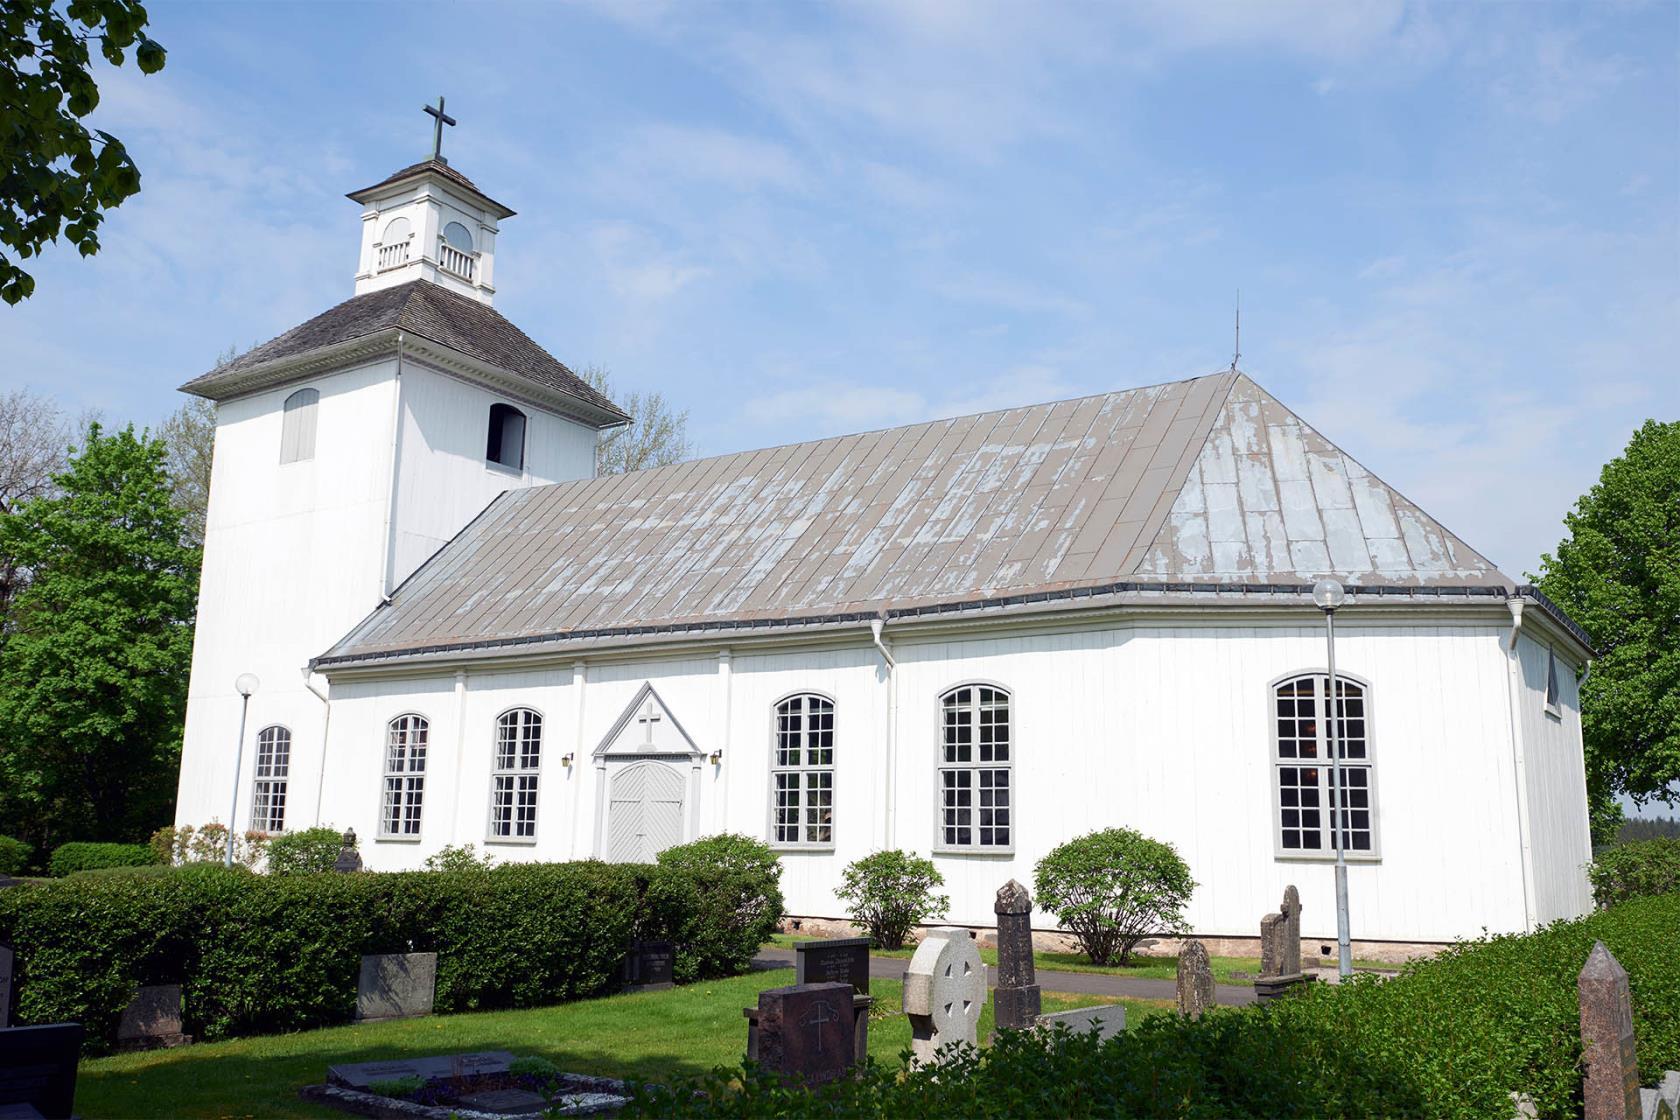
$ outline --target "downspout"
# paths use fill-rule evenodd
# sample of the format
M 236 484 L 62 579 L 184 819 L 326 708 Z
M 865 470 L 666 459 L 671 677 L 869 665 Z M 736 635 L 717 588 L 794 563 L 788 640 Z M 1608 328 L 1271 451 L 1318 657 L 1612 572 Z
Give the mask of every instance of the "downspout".
M 461 802 L 460 791 L 465 785 L 462 778 L 464 764 L 467 697 L 467 673 L 465 669 L 458 669 L 455 675 L 454 688 L 456 716 L 456 735 L 454 780 L 456 794 L 452 800 L 451 825 L 446 843 L 453 844 L 459 839 L 458 828 Z
M 392 432 L 388 495 L 382 542 L 383 551 L 379 587 L 382 605 L 390 601 L 395 563 L 395 542 L 394 537 L 402 438 L 402 375 L 404 334 L 400 330 L 397 335 L 395 386 L 391 427 Z
M 1511 730 L 1511 743 L 1519 836 L 1519 854 L 1521 863 L 1525 933 L 1535 929 L 1533 868 L 1525 759 L 1519 699 L 1521 693 L 1520 660 L 1517 651 L 1518 640 L 1523 623 L 1524 602 L 1513 596 L 1506 601 L 1512 618 L 1510 633 L 1505 643 L 1508 674 L 1508 714 Z
M 883 836 L 885 849 L 891 849 L 895 846 L 896 788 L 896 661 L 884 636 L 884 620 L 880 617 L 871 620 L 871 633 L 874 644 L 880 652 L 885 666 L 887 689 L 887 717 L 885 774 L 886 781 L 883 800 L 885 818 Z
M 719 833 L 726 831 L 730 781 L 730 772 L 721 768 L 729 758 L 732 745 L 732 703 L 733 683 L 732 650 L 723 649 L 718 652 L 718 672 L 722 689 L 722 727 L 720 737 L 715 747 L 717 761 L 713 766 L 714 789 L 716 803 L 713 807 L 714 830 Z
M 324 794 L 324 779 L 327 767 L 327 754 L 329 743 L 331 708 L 329 696 L 317 690 L 311 681 L 312 673 L 307 666 L 301 670 L 306 690 L 323 703 L 324 708 L 321 757 L 318 776 L 318 780 L 315 819 L 314 823 L 317 828 L 321 826 L 322 806 Z

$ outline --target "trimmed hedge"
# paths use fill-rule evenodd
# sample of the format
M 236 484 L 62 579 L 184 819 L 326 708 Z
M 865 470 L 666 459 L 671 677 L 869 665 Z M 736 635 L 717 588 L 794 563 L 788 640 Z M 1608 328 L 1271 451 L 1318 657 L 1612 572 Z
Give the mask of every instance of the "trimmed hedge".
M 280 835 L 270 841 L 266 855 L 266 870 L 275 875 L 333 871 L 342 848 L 343 836 L 338 830 L 328 827 L 315 827 Z
M 638 923 L 637 935 L 646 938 L 669 938 L 675 945 L 674 977 L 679 982 L 746 972 L 753 957 L 775 931 L 785 902 L 779 887 L 781 865 L 772 851 L 762 842 L 737 834 L 723 834 L 676 846 L 659 853 L 646 890 L 645 919 Z
M 70 842 L 59 846 L 50 855 L 48 868 L 52 877 L 63 877 L 81 871 L 109 868 L 145 866 L 159 863 L 157 856 L 150 845 L 96 842 Z
M 1656 838 L 1617 845 L 1598 855 L 1587 870 L 1596 900 L 1600 906 L 1607 906 L 1636 897 L 1680 891 L 1680 838 Z
M 756 914 L 772 900 L 735 889 L 748 880 L 740 870 L 689 874 L 682 866 L 615 865 L 586 861 L 562 864 L 508 864 L 488 871 L 264 875 L 206 864 L 33 883 L 0 893 L 0 938 L 12 940 L 19 952 L 19 1021 L 26 1024 L 73 1020 L 87 1025 L 90 1051 L 110 1046 L 121 1012 L 142 983 L 182 982 L 184 1030 L 204 1038 L 300 1030 L 352 1019 L 363 954 L 434 950 L 439 956 L 435 1007 L 442 1011 L 539 1006 L 603 993 L 616 986 L 627 940 L 640 929 L 676 940 L 678 975 L 698 977 L 746 967 L 738 947 L 763 924 Z
M 956 1056 L 953 1065 L 918 1071 L 875 1065 L 860 1078 L 810 1090 L 791 1088 L 750 1071 L 728 1070 L 661 1088 L 641 1086 L 623 1116 L 763 1117 L 796 1115 L 861 1116 L 1367 1117 L 1418 1116 L 1469 1118 L 1511 1116 L 1513 1090 L 1529 1093 L 1542 1117 L 1580 1116 L 1582 1110 L 1577 976 L 1595 940 L 1603 940 L 1630 974 L 1640 1068 L 1648 1073 L 1680 1067 L 1680 954 L 1675 948 L 1680 921 L 1680 893 L 1639 899 L 1528 935 L 1498 937 L 1459 945 L 1431 961 L 1414 962 L 1391 982 L 1363 976 L 1345 987 L 1323 986 L 1267 1006 L 1213 1009 L 1200 1020 L 1158 1015 L 1112 1039 L 1006 1032 L 991 1050 Z
M 33 853 L 33 847 L 25 842 L 8 836 L 0 835 L 0 875 L 15 875 L 24 870 Z

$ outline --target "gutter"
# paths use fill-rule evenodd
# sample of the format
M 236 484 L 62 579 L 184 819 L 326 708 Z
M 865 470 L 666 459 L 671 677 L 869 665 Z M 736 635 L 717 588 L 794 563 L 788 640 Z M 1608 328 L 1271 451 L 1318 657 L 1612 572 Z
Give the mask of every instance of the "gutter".
M 1508 689 L 1508 715 L 1511 731 L 1511 748 L 1516 799 L 1520 867 L 1522 873 L 1524 930 L 1529 933 L 1536 927 L 1534 875 L 1525 755 L 1520 704 L 1522 685 L 1517 645 L 1524 620 L 1524 598 L 1512 597 L 1507 600 L 1512 620 L 1508 639 L 1504 642 L 1507 665 Z
M 884 636 L 885 619 L 878 616 L 870 621 L 871 636 L 874 644 L 880 652 L 884 663 L 887 689 L 887 723 L 885 745 L 884 836 L 883 849 L 891 849 L 895 846 L 896 794 L 896 735 L 897 713 L 896 688 L 896 661 Z

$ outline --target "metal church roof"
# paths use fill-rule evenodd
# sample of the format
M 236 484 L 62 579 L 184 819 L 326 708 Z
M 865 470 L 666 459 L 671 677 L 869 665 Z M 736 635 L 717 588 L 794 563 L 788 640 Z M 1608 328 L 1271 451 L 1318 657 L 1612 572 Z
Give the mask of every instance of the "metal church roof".
M 704 459 L 651 470 L 505 493 L 399 588 L 393 597 L 316 662 L 324 666 L 489 646 L 560 643 L 623 635 L 952 609 L 1112 591 L 1129 579 L 1155 586 L 1265 590 L 1331 575 L 1362 588 L 1504 593 L 1514 585 L 1488 561 L 1317 433 L 1245 375 L 1234 371 L 1173 383 Z

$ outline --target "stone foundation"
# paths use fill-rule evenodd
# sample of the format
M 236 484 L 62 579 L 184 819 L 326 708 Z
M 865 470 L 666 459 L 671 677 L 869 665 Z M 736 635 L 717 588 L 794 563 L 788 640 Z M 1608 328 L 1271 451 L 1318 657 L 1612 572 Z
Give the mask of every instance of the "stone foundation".
M 1355 960 L 1375 961 L 1397 965 L 1413 959 L 1432 957 L 1447 947 L 1446 943 L 1354 940 L 1350 943 Z M 783 933 L 821 937 L 854 937 L 866 935 L 866 931 L 846 919 L 820 917 L 788 916 L 783 918 L 778 930 Z M 1259 936 L 1222 936 L 1196 935 L 1212 956 L 1249 957 L 1258 959 L 1261 954 Z M 1301 938 L 1302 967 L 1309 969 L 1319 965 L 1335 966 L 1337 945 L 1333 936 L 1328 939 Z M 1034 948 L 1040 952 L 1079 952 L 1077 940 L 1056 929 L 1034 929 L 1033 935 Z M 1144 939 L 1136 950 L 1142 955 L 1176 957 L 1183 939 L 1176 937 Z M 996 947 L 996 930 L 992 927 L 959 927 L 971 930 L 981 947 Z M 929 923 L 912 932 L 912 938 L 918 941 L 926 930 L 937 927 Z

